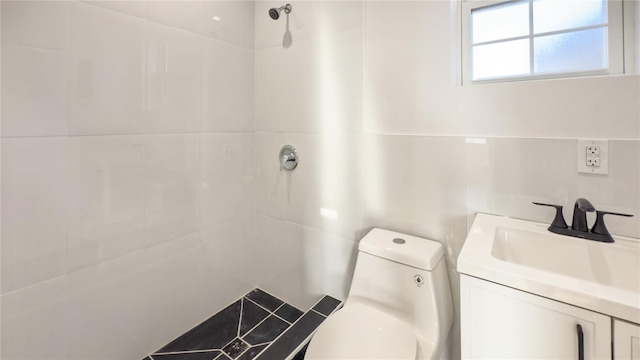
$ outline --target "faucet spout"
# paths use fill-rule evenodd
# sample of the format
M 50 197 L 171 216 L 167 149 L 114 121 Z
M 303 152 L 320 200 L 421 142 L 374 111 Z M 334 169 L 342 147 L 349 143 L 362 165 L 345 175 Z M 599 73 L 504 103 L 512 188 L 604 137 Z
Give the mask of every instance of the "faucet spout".
M 583 198 L 580 198 L 576 200 L 574 207 L 573 218 L 571 228 L 572 230 L 584 232 L 588 232 L 589 230 L 587 222 L 586 212 L 591 212 L 596 211 L 594 207 L 588 200 Z

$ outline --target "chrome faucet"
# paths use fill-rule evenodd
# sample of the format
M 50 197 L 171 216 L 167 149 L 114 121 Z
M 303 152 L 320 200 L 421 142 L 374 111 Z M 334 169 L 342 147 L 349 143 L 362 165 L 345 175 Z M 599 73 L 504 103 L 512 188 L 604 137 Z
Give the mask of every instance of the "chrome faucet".
M 556 214 L 552 223 L 548 228 L 549 231 L 554 233 L 587 239 L 596 241 L 613 243 L 615 241 L 604 224 L 604 215 L 608 214 L 627 217 L 631 217 L 634 215 L 595 210 L 595 207 L 586 199 L 580 198 L 575 201 L 572 224 L 570 228 L 566 223 L 562 212 L 563 206 L 557 205 L 534 202 L 532 204 L 553 207 L 556 209 Z M 590 231 L 588 227 L 586 212 L 596 212 L 596 220 L 592 229 Z

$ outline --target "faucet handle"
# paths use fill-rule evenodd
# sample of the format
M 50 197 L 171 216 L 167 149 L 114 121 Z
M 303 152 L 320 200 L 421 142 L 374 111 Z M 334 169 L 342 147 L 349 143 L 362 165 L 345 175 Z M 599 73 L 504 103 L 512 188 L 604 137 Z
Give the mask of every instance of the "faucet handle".
M 610 234 L 604 223 L 604 215 L 612 215 L 628 217 L 633 217 L 633 215 L 620 213 L 596 210 L 596 220 L 592 229 L 591 228 L 591 232 L 595 234 L 606 235 Z
M 568 228 L 568 226 L 564 218 L 562 210 L 563 210 L 563 206 L 561 205 L 548 204 L 544 203 L 534 202 L 532 203 L 536 205 L 553 207 L 557 210 L 556 211 L 555 217 L 550 227 L 555 228 Z

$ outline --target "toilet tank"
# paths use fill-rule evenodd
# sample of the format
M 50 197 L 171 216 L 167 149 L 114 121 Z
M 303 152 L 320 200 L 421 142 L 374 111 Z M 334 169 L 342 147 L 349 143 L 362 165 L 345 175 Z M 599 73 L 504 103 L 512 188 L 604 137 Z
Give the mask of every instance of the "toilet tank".
M 360 241 L 355 271 L 348 297 L 345 306 L 352 302 L 362 302 L 378 308 L 414 325 L 417 336 L 427 343 L 431 342 L 436 347 L 447 339 L 453 320 L 453 306 L 445 262 L 443 245 L 438 242 L 386 230 L 374 228 Z

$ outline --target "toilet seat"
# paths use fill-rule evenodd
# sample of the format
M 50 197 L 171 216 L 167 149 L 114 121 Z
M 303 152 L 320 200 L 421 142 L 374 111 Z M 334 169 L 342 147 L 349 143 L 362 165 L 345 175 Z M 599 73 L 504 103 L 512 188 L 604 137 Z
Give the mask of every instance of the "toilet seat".
M 347 305 L 322 323 L 313 337 L 305 356 L 305 360 L 342 360 L 365 359 L 416 360 L 416 339 L 413 326 L 370 306 L 356 303 Z

